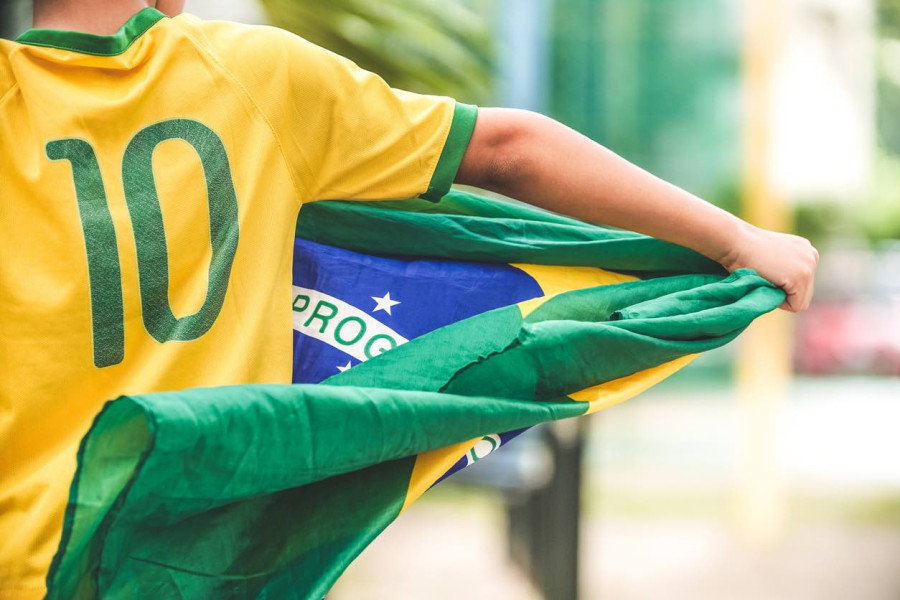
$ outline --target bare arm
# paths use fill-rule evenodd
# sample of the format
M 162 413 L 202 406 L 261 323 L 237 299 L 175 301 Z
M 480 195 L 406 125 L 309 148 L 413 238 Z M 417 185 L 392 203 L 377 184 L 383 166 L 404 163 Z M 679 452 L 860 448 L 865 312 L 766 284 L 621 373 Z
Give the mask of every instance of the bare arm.
M 699 198 L 650 174 L 582 135 L 551 119 L 532 112 L 509 109 L 489 108 L 480 110 L 474 133 L 456 179 L 460 183 L 478 186 L 590 222 L 600 223 L 646 234 L 691 248 L 720 263 L 730 271 L 744 267 L 752 268 L 786 291 L 787 299 L 783 307 L 794 312 L 806 309 L 811 299 L 818 254 L 805 238 L 759 229 Z

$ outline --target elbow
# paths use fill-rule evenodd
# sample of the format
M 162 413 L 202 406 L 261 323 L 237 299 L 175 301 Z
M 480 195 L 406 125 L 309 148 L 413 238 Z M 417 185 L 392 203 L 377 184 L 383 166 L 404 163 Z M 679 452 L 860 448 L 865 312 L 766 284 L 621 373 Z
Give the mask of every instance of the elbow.
M 528 156 L 520 151 L 516 146 L 498 150 L 485 171 L 481 187 L 496 192 L 512 196 L 516 195 L 516 190 L 528 176 L 532 169 L 531 162 Z
M 542 121 L 549 118 L 521 109 L 480 109 L 469 149 L 463 161 L 459 182 L 479 187 L 503 194 L 513 196 L 532 178 L 539 166 L 539 161 L 536 156 L 537 136 Z

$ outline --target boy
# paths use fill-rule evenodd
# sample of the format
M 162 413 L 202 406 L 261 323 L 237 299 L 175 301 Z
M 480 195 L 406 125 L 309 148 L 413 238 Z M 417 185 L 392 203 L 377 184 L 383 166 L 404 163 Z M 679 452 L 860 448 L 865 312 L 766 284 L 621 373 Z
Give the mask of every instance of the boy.
M 346 60 L 277 29 L 205 22 L 180 14 L 183 2 L 134 0 L 34 0 L 34 28 L 15 41 L 0 44 L 0 176 L 0 332 L 0 400 L 0 598 L 38 598 L 44 594 L 44 577 L 58 543 L 66 495 L 74 471 L 77 443 L 104 402 L 119 395 L 241 383 L 289 383 L 291 378 L 290 277 L 294 223 L 303 203 L 324 199 L 440 198 L 454 181 L 479 186 L 585 220 L 642 232 L 692 248 L 733 270 L 748 266 L 786 290 L 786 310 L 802 311 L 810 302 L 817 252 L 802 238 L 760 230 L 643 171 L 559 123 L 533 113 L 502 109 L 481 109 L 394 90 Z

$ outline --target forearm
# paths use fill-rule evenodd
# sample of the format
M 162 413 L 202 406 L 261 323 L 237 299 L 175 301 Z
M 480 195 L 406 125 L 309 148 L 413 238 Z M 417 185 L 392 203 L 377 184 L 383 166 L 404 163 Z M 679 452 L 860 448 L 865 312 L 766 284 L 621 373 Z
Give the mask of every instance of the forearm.
M 532 113 L 507 109 L 482 109 L 457 177 L 457 182 L 480 186 L 558 212 L 585 220 L 643 233 L 693 249 L 722 264 L 730 271 L 744 267 L 755 269 L 759 274 L 784 290 L 786 294 L 784 308 L 794 311 L 804 310 L 811 301 L 818 254 L 806 239 L 793 235 L 768 231 L 752 226 L 689 193 L 659 179 L 574 131 L 548 118 Z
M 551 119 L 533 113 L 503 109 L 481 109 L 482 124 L 494 130 L 482 132 L 490 138 L 481 156 L 466 157 L 481 166 L 462 164 L 460 182 L 476 185 L 561 213 L 585 220 L 643 233 L 691 248 L 719 262 L 725 262 L 747 226 L 743 221 L 705 201 L 652 175 L 584 136 Z

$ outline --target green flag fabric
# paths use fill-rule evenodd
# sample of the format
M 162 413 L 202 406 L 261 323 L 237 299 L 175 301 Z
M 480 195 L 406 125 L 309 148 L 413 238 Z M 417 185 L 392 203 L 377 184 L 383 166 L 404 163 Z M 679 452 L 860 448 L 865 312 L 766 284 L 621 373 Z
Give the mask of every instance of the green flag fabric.
M 631 397 L 683 366 L 695 355 L 730 342 L 756 318 L 780 305 L 785 295 L 751 270 L 724 273 L 719 266 L 688 250 L 636 234 L 594 226 L 528 207 L 455 191 L 438 203 L 407 201 L 374 204 L 326 202 L 305 206 L 297 225 L 298 248 L 329 253 L 335 248 L 403 269 L 404 276 L 424 268 L 419 261 L 439 261 L 446 273 L 494 264 L 540 285 L 537 295 L 455 320 L 416 337 L 395 335 L 386 352 L 374 353 L 376 335 L 364 343 L 364 316 L 316 316 L 310 286 L 297 286 L 298 344 L 307 331 L 331 344 L 317 341 L 323 352 L 344 351 L 360 362 L 316 384 L 235 386 L 120 398 L 107 404 L 82 442 L 66 514 L 62 540 L 48 576 L 48 598 L 68 600 L 146 598 L 221 599 L 318 599 L 324 596 L 349 563 L 414 500 L 439 479 L 484 436 L 583 415 Z

